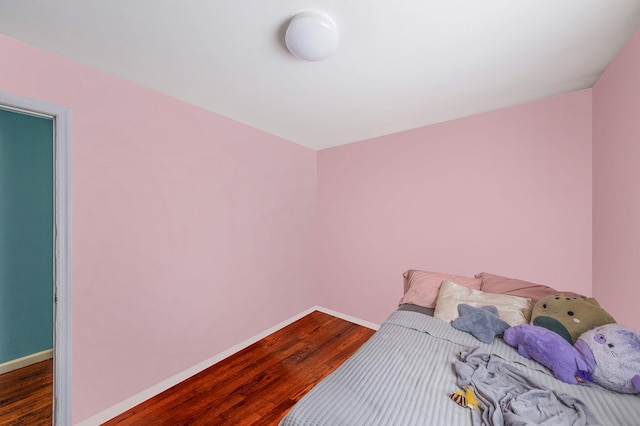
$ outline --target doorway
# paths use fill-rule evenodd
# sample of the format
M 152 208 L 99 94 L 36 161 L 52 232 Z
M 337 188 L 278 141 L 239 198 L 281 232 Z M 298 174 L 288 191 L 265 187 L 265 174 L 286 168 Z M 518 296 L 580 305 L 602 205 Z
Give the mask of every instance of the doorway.
M 53 216 L 49 223 L 50 235 L 50 257 L 53 261 L 48 270 L 51 279 L 49 299 L 52 303 L 48 315 L 53 314 L 53 329 L 48 338 L 52 339 L 53 349 L 53 425 L 71 425 L 71 142 L 70 138 L 71 120 L 71 111 L 67 108 L 0 92 L 0 109 L 30 118 L 37 117 L 41 119 L 38 123 L 49 123 L 53 136 L 47 140 L 53 145 L 48 147 L 51 161 L 49 171 L 54 194 L 49 194 Z

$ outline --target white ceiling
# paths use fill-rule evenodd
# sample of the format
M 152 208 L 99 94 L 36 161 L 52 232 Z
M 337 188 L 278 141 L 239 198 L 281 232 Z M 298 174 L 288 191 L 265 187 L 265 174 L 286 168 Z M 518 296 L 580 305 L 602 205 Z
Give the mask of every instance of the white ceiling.
M 321 149 L 371 138 L 585 88 L 590 88 L 640 24 L 640 0 L 341 0 L 224 0 L 0 0 L 0 32 L 24 41 L 314 149 Z M 291 17 L 302 10 L 317 10 L 330 14 L 339 29 L 340 45 L 335 55 L 321 62 L 306 62 L 290 55 L 284 44 L 284 32 Z

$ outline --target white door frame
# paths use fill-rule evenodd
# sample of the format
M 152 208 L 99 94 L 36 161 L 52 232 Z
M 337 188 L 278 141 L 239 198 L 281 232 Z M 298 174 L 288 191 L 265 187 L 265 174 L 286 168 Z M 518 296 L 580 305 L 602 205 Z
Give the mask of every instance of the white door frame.
M 24 113 L 54 118 L 54 194 L 55 198 L 54 215 L 54 236 L 55 240 L 54 281 L 54 378 L 53 424 L 61 426 L 70 425 L 72 417 L 71 408 L 71 373 L 72 361 L 71 326 L 71 306 L 72 263 L 71 254 L 72 233 L 71 148 L 71 109 L 37 100 L 30 99 L 6 93 L 0 92 L 0 107 Z

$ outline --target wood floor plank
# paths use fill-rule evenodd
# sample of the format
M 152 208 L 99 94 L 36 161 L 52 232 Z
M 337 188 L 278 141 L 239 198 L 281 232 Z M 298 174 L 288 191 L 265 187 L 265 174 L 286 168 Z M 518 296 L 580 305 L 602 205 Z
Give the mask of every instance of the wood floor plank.
M 50 359 L 0 375 L 0 426 L 38 426 L 51 425 L 52 421 L 53 395 L 53 360 Z
M 105 426 L 120 425 L 276 425 L 293 405 L 316 384 L 333 371 L 373 335 L 375 331 L 315 310 L 310 314 L 274 333 L 160 394 L 107 422 Z

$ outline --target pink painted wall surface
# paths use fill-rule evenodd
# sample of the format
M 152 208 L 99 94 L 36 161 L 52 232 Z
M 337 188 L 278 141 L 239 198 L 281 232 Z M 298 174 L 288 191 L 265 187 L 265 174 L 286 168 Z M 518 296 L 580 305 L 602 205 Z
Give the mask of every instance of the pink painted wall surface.
M 315 302 L 316 152 L 174 99 L 0 35 L 0 54 L 4 58 L 0 72 L 0 90 L 73 108 L 73 418 L 75 424 L 245 340 L 312 306 Z
M 377 323 L 381 323 L 395 307 L 402 294 L 402 272 L 410 268 L 469 275 L 485 271 L 546 284 L 562 289 L 591 294 L 592 232 L 592 210 L 591 90 L 584 90 L 549 99 L 322 151 L 318 154 L 318 304 L 323 306 Z
M 640 48 L 640 31 L 633 36 L 593 88 L 593 152 L 594 198 L 593 211 L 594 257 L 593 270 L 594 296 L 608 308 L 617 321 L 640 330 L 640 315 L 638 311 L 638 300 L 640 296 L 640 284 L 638 278 L 638 264 L 640 260 Z

